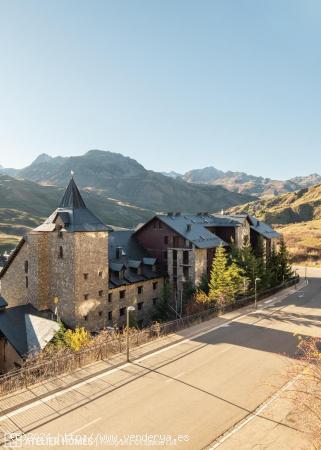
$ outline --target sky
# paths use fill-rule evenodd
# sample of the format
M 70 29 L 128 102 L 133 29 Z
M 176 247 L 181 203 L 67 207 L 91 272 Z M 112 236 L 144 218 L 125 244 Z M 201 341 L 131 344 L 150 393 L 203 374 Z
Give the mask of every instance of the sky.
M 222 170 L 234 170 L 280 179 L 321 171 L 321 2 L 317 0 L 101 0 L 0 0 L 0 164 L 6 167 L 25 167 L 41 153 L 57 156 L 82 155 L 90 149 L 110 150 L 136 159 L 148 169 L 184 172 L 191 169 L 214 166 Z

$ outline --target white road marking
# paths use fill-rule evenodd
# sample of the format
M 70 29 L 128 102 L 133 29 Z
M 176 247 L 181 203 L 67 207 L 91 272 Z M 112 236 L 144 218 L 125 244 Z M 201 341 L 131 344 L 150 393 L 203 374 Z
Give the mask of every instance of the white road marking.
M 272 299 L 265 301 L 264 300 L 264 304 L 268 304 L 278 299 L 276 298 L 278 297 L 273 297 Z
M 103 419 L 100 417 L 96 419 L 77 429 L 71 432 L 70 434 L 74 434 L 79 432 L 89 427 L 95 423 Z
M 227 327 L 231 324 L 227 323 L 225 324 L 224 324 L 220 327 L 222 328 Z
M 282 393 L 289 388 L 299 380 L 303 376 L 303 372 L 287 383 L 281 388 L 271 397 L 266 401 L 252 414 L 251 414 L 242 421 L 234 428 L 229 432 L 222 436 L 213 446 L 209 447 L 209 450 L 213 450 L 217 448 L 222 444 L 229 438 L 237 432 L 263 412 L 266 408 L 278 398 L 279 398 Z
M 102 373 L 93 377 L 88 380 L 82 381 L 76 384 L 53 394 L 49 394 L 49 395 L 26 405 L 22 407 L 16 409 L 4 415 L 0 416 L 0 422 L 15 416 L 20 413 L 28 410 L 40 405 L 43 405 L 44 403 L 61 396 L 67 393 L 77 389 L 81 387 L 91 383 L 96 380 L 106 377 L 110 374 L 121 371 L 126 368 L 131 366 L 131 363 L 125 363 L 120 366 Z M 168 350 L 176 347 L 191 340 L 202 336 L 222 328 L 228 324 L 231 324 L 258 311 L 254 310 L 242 315 L 236 317 L 223 324 L 214 327 L 198 333 L 194 335 L 188 337 L 176 343 L 170 345 L 162 349 L 156 351 L 147 355 L 136 360 L 135 359 L 135 363 L 139 363 L 164 352 Z

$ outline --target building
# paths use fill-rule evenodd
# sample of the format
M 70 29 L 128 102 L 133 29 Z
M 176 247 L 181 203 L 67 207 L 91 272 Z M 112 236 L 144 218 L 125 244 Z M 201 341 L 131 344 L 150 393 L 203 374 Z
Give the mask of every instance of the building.
M 175 213 L 157 215 L 136 230 L 114 231 L 88 210 L 73 178 L 72 177 L 60 204 L 47 220 L 24 237 L 9 257 L 0 273 L 1 290 L 0 305 L 0 357 L 7 362 L 0 365 L 0 370 L 6 370 L 20 364 L 22 359 L 31 351 L 41 349 L 53 336 L 57 326 L 56 319 L 61 319 L 68 327 L 84 326 L 92 332 L 111 326 L 123 327 L 126 319 L 126 308 L 131 305 L 135 306 L 137 325 L 142 326 L 150 323 L 160 300 L 162 288 L 166 279 L 170 280 L 176 289 L 182 289 L 187 279 L 196 286 L 210 269 L 216 248 L 221 245 L 228 248 L 232 243 L 240 247 L 247 236 L 255 248 L 261 242 L 269 252 L 272 242 L 280 236 L 267 225 L 248 215 L 231 216 L 203 213 L 195 215 Z
M 72 177 L 59 206 L 46 221 L 23 238 L 11 255 L 0 273 L 2 309 L 0 307 L 0 331 L 5 339 L 14 343 L 22 339 L 26 342 L 26 327 L 18 326 L 16 338 L 7 336 L 8 324 L 16 319 L 20 324 L 25 322 L 20 318 L 27 314 L 26 307 L 29 315 L 45 316 L 53 314 L 64 322 L 68 327 L 84 326 L 91 331 L 97 331 L 106 327 L 116 325 L 120 327 L 124 326 L 126 306 L 135 305 L 137 323 L 142 326 L 150 321 L 160 296 L 164 278 L 158 269 L 157 262 L 135 239 L 133 231 L 114 231 L 101 222 L 86 206 L 73 178 Z M 24 357 L 18 348 L 19 357 Z
M 272 242 L 279 239 L 280 235 L 268 225 L 249 215 L 230 216 L 215 214 L 201 213 L 194 215 L 175 213 L 168 213 L 167 215 L 161 214 L 155 216 L 148 222 L 140 227 L 135 233 L 136 239 L 149 253 L 159 260 L 162 268 L 176 289 L 182 289 L 179 285 L 189 280 L 195 285 L 199 284 L 203 274 L 209 274 L 216 248 L 221 245 L 229 248 L 232 244 L 238 247 L 242 246 L 246 237 L 250 242 L 255 250 L 260 243 L 268 254 L 271 250 Z

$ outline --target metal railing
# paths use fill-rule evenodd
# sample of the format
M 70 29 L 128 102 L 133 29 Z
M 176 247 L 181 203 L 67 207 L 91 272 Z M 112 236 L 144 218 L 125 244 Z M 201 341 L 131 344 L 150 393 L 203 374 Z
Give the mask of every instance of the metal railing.
M 95 344 L 95 338 L 91 345 L 77 352 L 70 350 L 66 350 L 62 353 L 54 354 L 38 361 L 27 361 L 21 368 L 13 370 L 5 374 L 0 376 L 0 395 L 4 395 L 33 385 L 37 383 L 55 378 L 61 375 L 71 373 L 80 368 L 101 360 L 108 360 L 116 355 L 121 355 L 126 350 L 126 334 L 121 334 L 114 336 L 109 336 L 102 342 Z M 222 307 L 214 306 L 209 309 L 165 323 L 155 323 L 149 327 L 141 330 L 130 330 L 130 347 L 134 348 L 189 327 L 211 319 L 220 315 L 226 312 L 234 310 L 254 302 L 254 295 L 238 299 L 233 303 Z M 259 300 L 284 288 L 296 284 L 299 278 L 293 278 L 286 283 L 259 293 Z

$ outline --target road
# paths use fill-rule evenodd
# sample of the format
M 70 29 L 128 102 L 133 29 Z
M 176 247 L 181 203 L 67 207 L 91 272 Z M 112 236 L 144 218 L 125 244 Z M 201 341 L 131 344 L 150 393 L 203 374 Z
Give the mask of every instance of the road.
M 260 303 L 258 310 L 241 314 L 238 318 L 217 327 L 214 321 L 212 330 L 195 333 L 195 338 L 185 340 L 106 373 L 57 396 L 53 395 L 23 409 L 14 411 L 0 422 L 2 432 L 29 432 L 29 441 L 24 441 L 23 448 L 51 448 L 41 440 L 51 435 L 53 448 L 79 448 L 76 439 L 82 444 L 80 448 L 112 448 L 112 441 L 122 448 L 144 448 L 144 440 L 149 435 L 154 448 L 164 448 L 161 442 L 164 438 L 173 448 L 196 450 L 206 448 L 235 449 L 308 449 L 312 446 L 291 415 L 291 406 L 286 399 L 279 395 L 279 391 L 288 380 L 288 369 L 293 363 L 297 342 L 297 334 L 311 336 L 321 336 L 321 271 L 310 270 L 309 284 L 280 301 L 276 298 Z M 130 445 L 126 439 L 130 439 L 138 445 Z M 86 445 L 85 439 L 95 439 Z

